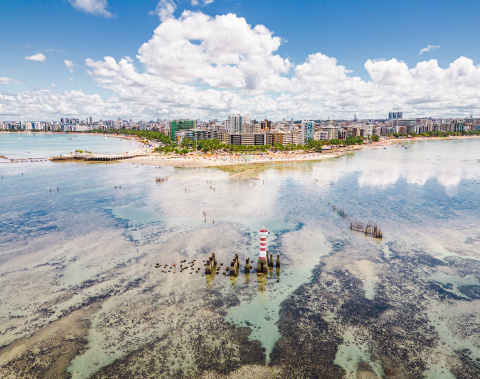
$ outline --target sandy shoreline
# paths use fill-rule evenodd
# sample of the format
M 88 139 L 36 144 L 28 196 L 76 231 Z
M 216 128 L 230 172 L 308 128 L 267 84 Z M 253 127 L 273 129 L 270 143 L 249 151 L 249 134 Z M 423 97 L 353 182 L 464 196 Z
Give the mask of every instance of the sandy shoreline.
M 193 152 L 185 155 L 177 154 L 168 154 L 152 153 L 153 147 L 147 150 L 146 145 L 136 136 L 129 136 L 117 134 L 108 134 L 106 138 L 119 138 L 129 140 L 138 144 L 147 155 L 121 160 L 125 163 L 170 167 L 202 168 L 259 164 L 316 161 L 327 159 L 335 158 L 361 150 L 382 147 L 399 144 L 406 144 L 418 141 L 425 141 L 448 140 L 480 138 L 480 136 L 461 136 L 437 137 L 419 137 L 409 138 L 387 139 L 360 145 L 354 145 L 327 150 L 321 153 L 301 151 L 277 152 L 228 153 L 211 153 Z M 88 133 L 88 135 L 101 136 L 106 136 L 102 133 Z M 13 132 L 3 131 L 1 132 L 23 134 L 32 132 Z M 71 132 L 67 134 L 74 134 L 85 135 L 85 133 L 79 133 Z M 56 134 L 53 132 L 43 132 L 41 133 Z
M 302 152 L 292 151 L 288 152 L 266 153 L 220 153 L 216 154 L 212 153 L 208 154 L 197 152 L 188 154 L 185 156 L 177 154 L 150 154 L 144 157 L 138 157 L 124 160 L 123 162 L 146 165 L 170 167 L 200 168 L 260 164 L 290 162 L 321 161 L 320 160 L 335 158 L 364 149 L 381 148 L 393 145 L 405 143 L 406 144 L 418 141 L 445 140 L 480 138 L 480 136 L 451 136 L 442 138 L 432 137 L 423 137 L 390 139 L 382 140 L 366 144 L 343 147 L 330 150 L 320 153 Z
M 362 148 L 358 146 L 346 149 L 340 149 L 327 153 L 310 153 L 306 152 L 298 153 L 293 152 L 287 153 L 256 153 L 234 154 L 227 153 L 217 154 L 199 154 L 195 153 L 184 156 L 180 155 L 172 154 L 167 155 L 163 154 L 152 154 L 148 156 L 131 158 L 123 161 L 130 163 L 148 165 L 171 167 L 182 167 L 199 168 L 244 165 L 284 162 L 316 161 L 338 157 L 361 149 Z

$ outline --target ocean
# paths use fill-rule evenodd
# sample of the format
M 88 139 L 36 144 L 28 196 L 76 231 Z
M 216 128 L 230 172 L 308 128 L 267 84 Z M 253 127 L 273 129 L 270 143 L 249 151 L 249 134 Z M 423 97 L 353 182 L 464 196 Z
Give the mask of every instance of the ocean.
M 93 163 L 1 160 L 0 250 L 0 371 L 13 377 L 112 377 L 121 374 L 127 377 L 246 377 L 380 377 L 477 378 L 480 374 L 480 139 L 415 141 L 363 150 L 337 158 L 315 162 L 278 163 L 221 168 L 193 169 L 141 165 L 127 162 Z M 9 158 L 44 158 L 78 149 L 112 153 L 133 150 L 132 141 L 83 135 L 0 134 L 0 155 Z M 281 268 L 262 276 L 242 272 L 246 257 L 258 261 L 259 229 L 268 229 L 267 248 L 275 257 L 280 254 Z M 352 222 L 375 223 L 383 232 L 382 240 L 349 229 Z M 218 274 L 204 275 L 204 262 L 213 251 L 218 258 Z M 227 270 L 236 252 L 241 260 L 239 277 L 230 276 Z

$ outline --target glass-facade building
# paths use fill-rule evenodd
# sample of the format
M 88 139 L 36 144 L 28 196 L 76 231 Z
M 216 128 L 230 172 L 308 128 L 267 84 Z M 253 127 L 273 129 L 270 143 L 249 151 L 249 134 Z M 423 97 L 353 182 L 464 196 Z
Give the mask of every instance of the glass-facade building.
M 178 132 L 182 130 L 194 129 L 196 125 L 196 121 L 194 120 L 172 120 L 171 123 L 170 133 L 170 137 L 172 141 L 176 141 L 177 133 Z
M 315 126 L 315 122 L 313 121 L 302 121 L 301 124 L 301 144 L 307 144 L 309 140 L 314 139 Z

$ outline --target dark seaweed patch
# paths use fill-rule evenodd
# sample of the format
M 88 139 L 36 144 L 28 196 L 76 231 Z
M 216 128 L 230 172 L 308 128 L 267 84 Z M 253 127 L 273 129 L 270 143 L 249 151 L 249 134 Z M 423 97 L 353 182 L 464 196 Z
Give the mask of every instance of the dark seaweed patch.
M 478 285 L 468 285 L 464 286 L 459 286 L 458 290 L 467 296 L 472 299 L 480 299 L 480 286 Z

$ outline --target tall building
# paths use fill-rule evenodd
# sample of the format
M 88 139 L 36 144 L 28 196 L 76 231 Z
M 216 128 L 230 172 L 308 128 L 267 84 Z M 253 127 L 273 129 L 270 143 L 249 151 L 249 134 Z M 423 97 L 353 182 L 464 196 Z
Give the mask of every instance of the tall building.
M 170 137 L 172 141 L 175 141 L 177 136 L 176 133 L 177 133 L 182 130 L 194 129 L 196 125 L 196 124 L 195 120 L 172 120 L 170 123 Z
M 261 122 L 261 128 L 262 130 L 269 129 L 267 130 L 272 130 L 273 123 L 271 123 L 273 122 L 266 119 L 265 120 Z
M 302 120 L 301 125 L 300 144 L 307 144 L 308 140 L 314 139 L 315 123 L 314 121 L 308 121 Z
M 390 120 L 394 120 L 403 119 L 403 112 L 389 112 L 389 116 L 388 119 Z
M 249 115 L 244 115 L 238 114 L 236 115 L 232 115 L 228 116 L 227 125 L 227 130 L 229 134 L 237 133 L 241 132 L 242 126 L 247 123 L 250 123 L 250 119 Z
M 400 119 L 392 121 L 392 125 L 396 127 L 397 133 L 400 133 L 405 134 L 410 133 L 417 132 L 417 130 L 416 123 L 417 125 L 416 119 Z

